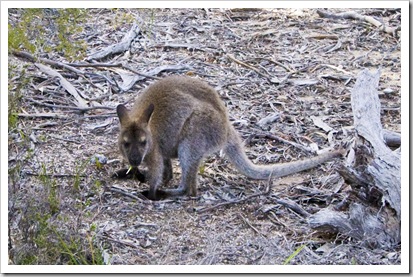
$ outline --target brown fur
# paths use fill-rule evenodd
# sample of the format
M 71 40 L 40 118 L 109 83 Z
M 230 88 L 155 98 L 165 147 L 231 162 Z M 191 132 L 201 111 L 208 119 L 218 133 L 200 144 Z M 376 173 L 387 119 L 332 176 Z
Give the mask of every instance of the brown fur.
M 160 192 L 159 188 L 163 183 L 167 183 L 172 177 L 171 158 L 179 158 L 182 171 L 182 177 L 178 188 L 162 191 L 162 195 L 177 195 L 188 194 L 196 197 L 197 189 L 197 174 L 200 163 L 204 157 L 221 149 L 240 172 L 251 178 L 258 179 L 266 179 L 270 177 L 280 177 L 315 167 L 321 163 L 341 155 L 341 151 L 334 151 L 309 159 L 289 163 L 272 165 L 255 165 L 246 157 L 240 137 L 230 123 L 224 104 L 215 90 L 202 81 L 188 77 L 175 76 L 166 78 L 156 82 L 139 94 L 131 111 L 127 110 L 122 104 L 117 107 L 117 113 L 120 120 L 121 128 L 119 139 L 119 147 L 122 154 L 131 165 L 136 167 L 143 162 L 147 165 L 148 171 L 145 177 L 150 186 L 148 197 L 155 200 Z

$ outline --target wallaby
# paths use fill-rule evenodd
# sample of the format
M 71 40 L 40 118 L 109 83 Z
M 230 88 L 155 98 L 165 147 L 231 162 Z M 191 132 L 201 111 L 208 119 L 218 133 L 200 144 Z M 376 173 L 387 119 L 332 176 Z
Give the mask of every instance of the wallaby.
M 253 179 L 264 179 L 280 177 L 315 167 L 321 163 L 341 155 L 343 150 L 331 151 L 310 159 L 274 165 L 255 165 L 246 157 L 242 141 L 229 120 L 225 105 L 215 90 L 204 82 L 190 77 L 175 76 L 165 78 L 154 83 L 139 94 L 131 112 L 123 105 L 117 105 L 117 112 L 120 122 L 120 134 L 118 143 L 121 153 L 131 166 L 136 169 L 143 162 L 147 165 L 148 171 L 144 178 L 149 185 L 148 199 L 157 200 L 160 196 L 174 196 L 188 194 L 195 197 L 197 193 L 197 174 L 201 162 L 204 157 L 219 150 L 223 149 L 225 154 L 240 172 Z M 159 190 L 160 186 L 172 180 L 171 158 L 179 158 L 182 173 L 182 177 L 178 189 Z

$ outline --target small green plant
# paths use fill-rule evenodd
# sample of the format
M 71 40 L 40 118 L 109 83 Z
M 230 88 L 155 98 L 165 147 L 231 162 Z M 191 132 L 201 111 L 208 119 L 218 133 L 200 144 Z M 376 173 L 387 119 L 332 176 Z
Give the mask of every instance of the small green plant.
M 283 265 L 286 265 L 290 263 L 292 259 L 298 255 L 306 246 L 304 243 L 303 245 L 302 245 L 298 248 L 288 257 L 287 258 L 284 262 Z
M 31 78 L 27 76 L 25 67 L 18 69 L 16 65 L 8 64 L 8 128 L 9 132 L 17 127 L 18 117 L 17 115 L 23 95 L 22 90 L 27 87 L 31 80 Z
M 92 232 L 96 232 L 97 228 L 97 227 L 96 223 L 92 223 L 90 226 L 90 231 Z
M 13 14 L 15 18 L 19 18 L 13 22 L 9 22 L 8 27 L 8 45 L 9 51 L 16 50 L 24 50 L 36 54 L 43 51 L 47 52 L 56 51 L 68 58 L 82 59 L 85 55 L 86 49 L 86 42 L 75 36 L 83 31 L 83 27 L 82 23 L 87 19 L 88 13 L 86 9 L 39 9 L 27 8 L 25 9 L 12 9 L 8 12 Z
M 86 240 L 77 234 L 69 233 L 66 229 L 64 234 L 52 222 L 50 214 L 42 214 L 38 211 L 30 222 L 36 226 L 35 230 L 32 234 L 30 240 L 34 243 L 35 247 L 19 255 L 16 264 L 55 264 L 84 265 L 99 265 L 103 264 L 103 260 L 101 252 L 95 245 L 93 241 L 94 237 L 89 234 L 86 234 Z
M 87 167 L 86 166 L 89 160 L 84 160 L 86 161 L 81 161 L 81 162 L 76 164 L 75 167 L 74 176 L 73 187 L 75 191 L 79 191 L 80 189 L 81 180 L 85 172 Z
M 57 191 L 57 184 L 56 179 L 51 179 L 47 174 L 47 172 L 45 164 L 42 164 L 40 174 L 38 175 L 40 180 L 43 185 L 47 195 L 47 199 L 48 201 L 50 212 L 52 215 L 58 213 L 60 208 L 60 200 Z
M 59 246 L 61 250 L 61 254 L 69 260 L 67 264 L 72 265 L 103 265 L 103 260 L 102 255 L 100 250 L 95 247 L 93 243 L 93 239 L 88 233 L 86 236 L 87 241 L 87 245 L 84 245 L 80 239 L 81 238 L 75 238 L 73 237 L 66 241 L 60 234 L 60 233 L 55 231 L 55 235 L 56 234 L 59 240 Z
M 94 184 L 92 188 L 92 190 L 94 193 L 98 193 L 101 190 L 102 186 L 102 182 L 99 180 L 95 180 Z
M 123 9 L 115 8 L 111 10 L 115 13 L 114 24 L 114 28 L 116 28 L 124 24 L 130 24 L 134 22 L 135 21 L 135 17 L 130 13 L 129 13 Z

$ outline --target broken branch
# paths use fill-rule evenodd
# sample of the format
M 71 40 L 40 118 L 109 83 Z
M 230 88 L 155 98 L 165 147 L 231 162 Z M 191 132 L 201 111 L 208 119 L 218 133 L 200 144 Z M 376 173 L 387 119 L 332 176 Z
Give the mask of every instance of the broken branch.
M 389 27 L 387 26 L 383 23 L 370 16 L 364 16 L 352 11 L 350 12 L 346 12 L 335 14 L 326 12 L 326 11 L 321 10 L 317 10 L 317 14 L 318 13 L 320 17 L 336 19 L 354 19 L 367 22 L 377 27 L 382 31 L 391 35 L 396 36 L 397 31 L 399 31 L 401 27 Z

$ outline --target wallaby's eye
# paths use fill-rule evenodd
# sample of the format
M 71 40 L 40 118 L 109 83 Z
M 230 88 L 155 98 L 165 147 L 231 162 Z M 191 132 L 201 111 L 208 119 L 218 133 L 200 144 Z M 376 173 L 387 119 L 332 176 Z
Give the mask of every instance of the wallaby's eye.
M 143 136 L 139 138 L 139 143 L 142 144 L 146 144 L 146 140 L 147 142 L 146 137 Z

